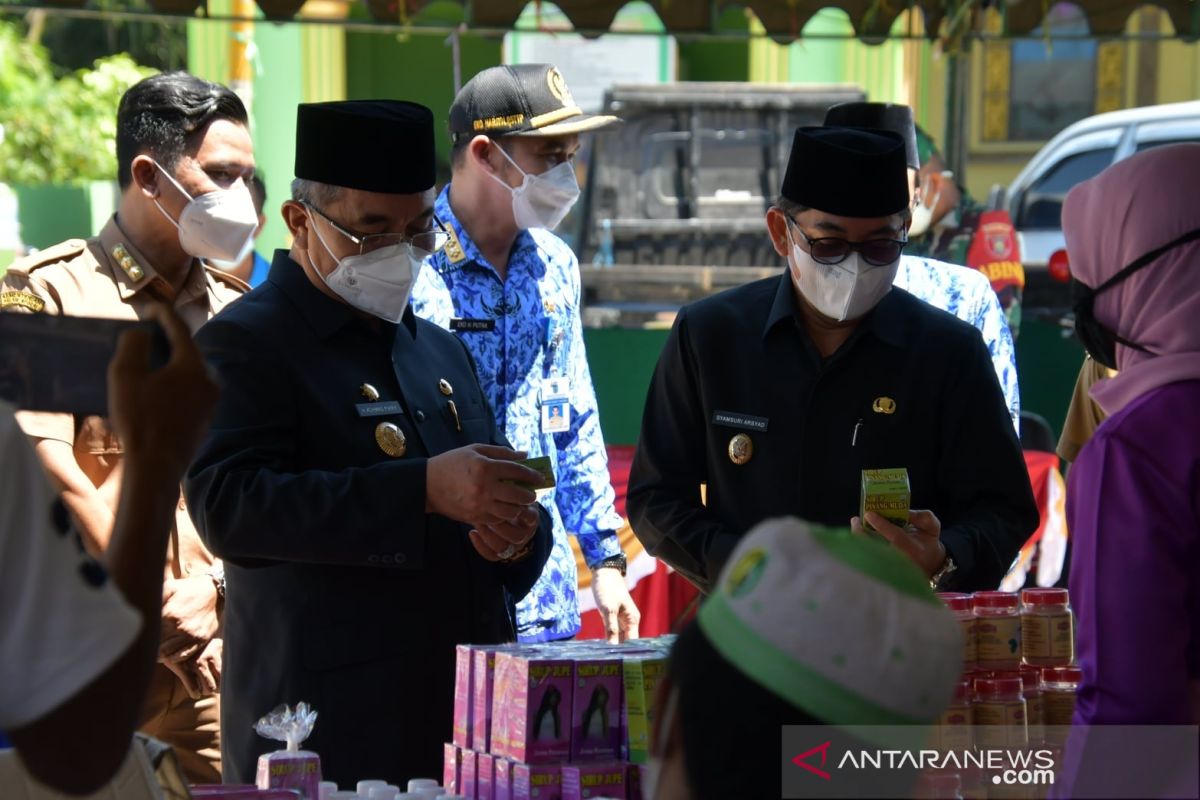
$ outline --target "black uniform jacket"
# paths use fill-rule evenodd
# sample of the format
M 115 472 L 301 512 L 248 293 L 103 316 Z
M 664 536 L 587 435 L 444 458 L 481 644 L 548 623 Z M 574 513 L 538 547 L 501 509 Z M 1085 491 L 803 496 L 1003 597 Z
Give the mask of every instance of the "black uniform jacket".
M 708 592 L 738 539 L 757 523 L 771 517 L 792 515 L 819 524 L 846 527 L 859 511 L 862 469 L 908 468 L 912 509 L 932 509 L 942 524 L 941 540 L 959 568 L 946 588 L 960 590 L 995 588 L 1023 543 L 1038 525 L 1038 515 L 1020 447 L 986 348 L 976 329 L 898 289 L 892 289 L 837 352 L 823 360 L 804 330 L 788 273 L 708 297 L 681 310 L 658 362 L 647 398 L 638 449 L 630 476 L 627 503 L 633 530 L 648 549 Z
M 455 644 L 513 641 L 514 600 L 529 591 L 551 551 L 551 525 L 544 511 L 532 555 L 509 567 L 488 563 L 472 549 L 465 525 L 426 512 L 426 458 L 472 443 L 506 444 L 481 393 L 470 357 L 455 336 L 408 313 L 399 326 L 368 319 L 316 289 L 286 251 L 277 251 L 267 282 L 204 325 L 196 339 L 220 378 L 221 394 L 213 426 L 184 482 L 189 507 L 206 545 L 225 562 L 227 585 L 222 713 L 222 744 L 225 782 L 252 783 L 258 754 L 285 747 L 257 735 L 252 724 L 278 704 L 307 702 L 319 713 L 313 734 L 303 746 L 320 754 L 325 777 L 345 786 L 370 777 L 404 785 L 407 778 L 440 776 L 443 742 L 451 740 Z M 383 451 L 375 436 L 381 422 L 399 426 L 407 451 L 398 458 Z M 448 408 L 450 399 L 457 405 L 461 432 Z

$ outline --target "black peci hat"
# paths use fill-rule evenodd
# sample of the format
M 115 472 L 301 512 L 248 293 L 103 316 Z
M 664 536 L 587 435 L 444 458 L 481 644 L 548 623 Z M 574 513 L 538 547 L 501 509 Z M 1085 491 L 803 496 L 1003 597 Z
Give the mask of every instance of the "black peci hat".
M 796 131 L 781 191 L 783 197 L 802 206 L 835 215 L 856 218 L 886 217 L 903 211 L 910 205 L 904 139 L 892 131 L 831 127 L 802 127 Z
M 586 114 L 575 102 L 560 72 L 551 64 L 521 64 L 488 68 L 475 75 L 458 93 L 449 111 L 449 126 L 452 139 L 456 143 L 465 136 L 487 135 L 497 137 L 513 135 L 528 136 L 556 136 L 600 130 L 622 122 L 615 116 Z
M 826 126 L 848 127 L 887 130 L 899 134 L 905 141 L 907 164 L 910 169 L 919 170 L 921 166 L 914 119 L 912 109 L 907 105 L 877 102 L 849 102 L 832 106 L 827 110 L 824 122 Z
M 298 105 L 294 177 L 335 186 L 389 194 L 415 194 L 431 189 L 437 180 L 433 113 L 424 106 L 406 101 L 374 100 L 370 101 L 341 101 Z

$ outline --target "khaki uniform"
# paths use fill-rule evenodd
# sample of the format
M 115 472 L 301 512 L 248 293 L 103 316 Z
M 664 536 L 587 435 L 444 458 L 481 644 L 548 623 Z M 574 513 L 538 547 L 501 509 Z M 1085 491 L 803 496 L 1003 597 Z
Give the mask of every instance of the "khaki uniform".
M 226 305 L 250 288 L 236 278 L 196 262 L 178 295 L 126 238 L 114 216 L 97 237 L 67 241 L 12 264 L 0 285 L 0 309 L 131 320 L 145 318 L 152 303 L 169 302 L 193 332 Z M 204 782 L 220 781 L 219 698 L 215 695 L 192 700 L 176 675 L 160 663 L 156 668 L 142 717 L 144 732 L 173 745 L 190 780 Z M 68 414 L 18 412 L 18 420 L 24 432 L 35 439 L 52 439 L 72 445 L 77 463 L 115 513 L 119 491 L 122 446 L 105 419 L 98 417 L 76 418 Z M 207 574 L 216 561 L 203 545 L 188 514 L 181 492 L 169 541 L 165 573 L 167 579 Z

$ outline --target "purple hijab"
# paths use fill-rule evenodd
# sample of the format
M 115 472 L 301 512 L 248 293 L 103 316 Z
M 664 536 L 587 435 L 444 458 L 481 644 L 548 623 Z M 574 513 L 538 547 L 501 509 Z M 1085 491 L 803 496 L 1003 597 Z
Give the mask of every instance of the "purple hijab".
M 1142 255 L 1200 227 L 1200 205 L 1195 198 L 1200 182 L 1200 144 L 1182 144 L 1154 148 L 1121 161 L 1071 190 L 1063 207 L 1063 225 L 1072 274 L 1087 286 L 1096 287 Z M 1171 249 L 1151 263 L 1097 296 L 1094 307 L 1096 319 L 1124 338 L 1150 349 L 1148 354 L 1117 343 L 1118 376 L 1098 382 L 1090 393 L 1110 417 L 1149 390 L 1184 380 L 1200 379 L 1200 239 Z

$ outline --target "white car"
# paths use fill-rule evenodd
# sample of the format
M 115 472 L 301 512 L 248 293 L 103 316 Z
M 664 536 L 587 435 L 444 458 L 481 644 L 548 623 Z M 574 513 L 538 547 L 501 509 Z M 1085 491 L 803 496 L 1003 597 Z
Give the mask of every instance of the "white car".
M 1200 100 L 1138 108 L 1095 115 L 1068 126 L 1043 147 L 1008 187 L 1002 203 L 1008 210 L 1019 233 L 1023 262 L 1027 271 L 1044 272 L 1052 255 L 1065 247 L 1061 224 L 1062 205 L 1068 191 L 1077 184 L 1096 175 L 1111 164 L 1151 147 L 1188 142 L 1200 142 Z

